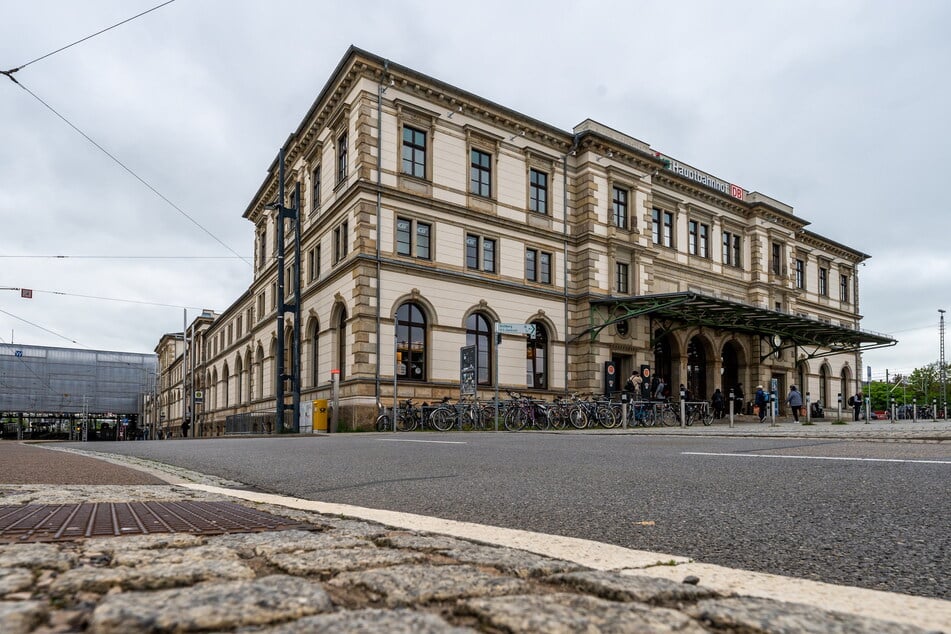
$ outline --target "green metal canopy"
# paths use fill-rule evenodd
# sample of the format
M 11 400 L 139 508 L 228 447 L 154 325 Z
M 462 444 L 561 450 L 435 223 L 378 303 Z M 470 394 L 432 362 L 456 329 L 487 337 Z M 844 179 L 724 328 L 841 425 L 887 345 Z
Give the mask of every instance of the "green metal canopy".
M 898 341 L 886 335 L 821 321 L 691 292 L 679 292 L 618 298 L 595 299 L 590 302 L 590 326 L 582 335 L 590 333 L 592 341 L 596 340 L 601 331 L 608 326 L 639 316 L 648 316 L 651 320 L 652 346 L 655 330 L 660 330 L 662 336 L 681 328 L 697 326 L 761 336 L 767 345 L 768 353 L 763 355 L 763 359 L 780 350 L 792 348 L 813 348 L 811 353 L 807 350 L 807 358 L 812 358 L 867 350 L 895 345 Z

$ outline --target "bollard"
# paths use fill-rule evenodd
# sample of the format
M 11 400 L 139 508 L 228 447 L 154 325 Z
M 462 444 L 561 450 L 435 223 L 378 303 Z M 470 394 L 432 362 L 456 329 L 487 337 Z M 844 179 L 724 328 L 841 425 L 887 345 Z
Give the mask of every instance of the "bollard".
M 732 388 L 729 393 L 730 410 L 729 412 L 730 428 L 733 428 L 734 424 L 735 395 Z
M 685 399 L 686 397 L 686 393 L 684 389 L 680 389 L 680 408 L 681 428 L 685 427 L 686 419 L 686 403 Z
M 913 422 L 917 422 L 918 418 L 917 419 L 918 414 L 917 409 L 917 399 L 915 396 L 913 399 Z
M 807 423 L 811 423 L 811 401 L 810 394 L 807 390 L 805 397 L 806 413 L 806 419 Z
M 842 394 L 838 392 L 837 397 L 837 419 L 840 423 L 842 420 Z

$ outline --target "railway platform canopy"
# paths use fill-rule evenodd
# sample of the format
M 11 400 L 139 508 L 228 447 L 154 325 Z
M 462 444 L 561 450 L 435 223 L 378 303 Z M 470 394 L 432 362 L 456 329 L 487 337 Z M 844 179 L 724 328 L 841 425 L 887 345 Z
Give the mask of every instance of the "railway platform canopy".
M 651 321 L 651 345 L 655 344 L 655 339 L 684 328 L 703 327 L 758 336 L 763 340 L 763 359 L 781 350 L 798 349 L 809 358 L 859 352 L 896 345 L 897 341 L 890 336 L 821 320 L 763 308 L 740 302 L 709 296 L 694 292 L 677 292 L 615 298 L 617 297 L 590 300 L 590 326 L 581 336 L 588 335 L 593 342 L 606 327 L 637 317 L 648 317 Z

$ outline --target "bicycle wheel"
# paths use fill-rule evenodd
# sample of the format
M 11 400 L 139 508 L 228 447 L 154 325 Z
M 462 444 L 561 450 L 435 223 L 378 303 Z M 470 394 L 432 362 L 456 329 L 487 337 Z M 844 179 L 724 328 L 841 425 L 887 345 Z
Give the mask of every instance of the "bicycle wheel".
M 494 403 L 486 403 L 481 405 L 478 414 L 478 424 L 480 429 L 495 429 L 495 404 Z
M 657 420 L 664 426 L 674 426 L 677 422 L 677 416 L 673 409 L 669 406 L 665 406 L 657 413 Z
M 451 430 L 455 423 L 455 412 L 453 408 L 447 407 L 439 407 L 429 415 L 429 421 L 433 428 L 439 431 L 445 432 Z
M 713 423 L 714 415 L 712 411 L 707 409 L 702 412 L 701 419 L 704 426 L 709 426 Z
M 568 422 L 576 429 L 583 429 L 587 427 L 588 423 L 588 419 L 587 414 L 582 407 L 575 405 L 568 411 Z
M 528 414 L 523 409 L 517 408 L 506 412 L 506 414 L 503 418 L 503 424 L 508 431 L 519 431 L 524 428 L 524 427 L 528 421 Z
M 685 411 L 685 426 L 689 427 L 693 425 L 694 421 L 697 417 L 697 412 L 696 408 L 692 407 L 687 407 Z
M 389 431 L 393 429 L 389 415 L 384 414 L 377 417 L 375 425 L 378 432 Z
M 614 428 L 620 424 L 620 417 L 613 407 L 606 405 L 599 405 L 595 411 L 595 416 L 598 424 L 607 429 Z
M 411 412 L 405 412 L 401 411 L 396 421 L 396 427 L 398 431 L 407 432 L 415 430 L 418 424 L 417 417 Z
M 547 430 L 550 426 L 547 410 L 543 407 L 538 405 L 534 405 L 532 410 L 529 415 L 533 427 L 540 430 Z
M 568 422 L 564 410 L 560 407 L 556 407 L 549 408 L 548 413 L 548 419 L 552 428 L 560 430 L 567 428 Z

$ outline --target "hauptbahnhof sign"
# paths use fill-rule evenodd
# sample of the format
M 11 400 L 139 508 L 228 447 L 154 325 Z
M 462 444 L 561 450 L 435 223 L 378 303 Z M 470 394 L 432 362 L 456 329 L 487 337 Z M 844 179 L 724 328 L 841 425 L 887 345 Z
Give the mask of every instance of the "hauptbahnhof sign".
M 683 177 L 694 181 L 741 200 L 745 200 L 745 191 L 742 187 L 728 183 L 709 174 L 688 165 L 683 164 L 676 160 L 661 153 L 655 153 L 656 156 L 664 161 L 667 169 Z

